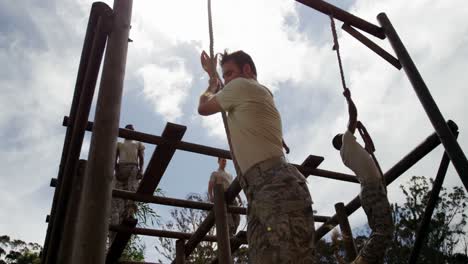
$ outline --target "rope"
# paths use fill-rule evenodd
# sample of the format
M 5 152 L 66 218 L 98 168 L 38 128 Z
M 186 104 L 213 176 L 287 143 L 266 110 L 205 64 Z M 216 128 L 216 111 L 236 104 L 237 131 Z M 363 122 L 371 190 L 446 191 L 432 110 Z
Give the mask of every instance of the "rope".
M 210 47 L 209 53 L 210 57 L 211 69 L 213 69 L 215 74 L 214 78 L 217 78 L 222 87 L 222 82 L 217 72 L 216 67 L 217 61 L 214 60 L 215 56 L 214 55 L 214 40 L 212 16 L 211 5 L 211 0 L 208 0 L 208 16 Z M 240 168 L 235 157 L 232 146 L 231 138 L 229 128 L 227 121 L 227 117 L 225 111 L 221 112 L 224 126 L 229 146 L 233 163 L 236 171 L 237 176 L 240 177 L 241 173 Z
M 337 55 L 342 84 L 344 91 L 347 87 L 346 86 L 344 73 L 340 53 L 338 39 L 336 31 L 335 23 L 332 14 L 329 15 L 331 22 L 331 27 L 333 38 L 334 43 L 333 50 L 335 50 Z
M 211 0 L 208 0 L 208 10 L 209 36 L 210 41 L 209 54 L 211 59 L 212 69 L 215 69 L 216 64 L 213 59 L 214 57 L 214 41 L 213 32 L 212 17 L 211 4 Z
M 331 27 L 334 45 L 332 49 L 336 51 L 339 67 L 342 85 L 344 90 L 348 87 L 346 87 L 344 72 L 339 48 L 339 44 L 336 29 L 335 22 L 333 16 L 331 11 L 329 16 L 331 23 Z M 367 131 L 361 121 L 361 123 L 362 129 L 358 129 L 359 133 L 360 133 L 362 138 L 364 139 L 368 138 L 370 142 L 366 142 L 366 145 L 369 144 L 371 149 L 366 149 L 371 156 L 375 163 L 382 177 L 383 183 L 386 190 L 386 187 L 385 180 L 383 176 L 383 172 L 377 159 L 375 156 L 374 151 L 375 153 L 375 147 L 370 136 Z

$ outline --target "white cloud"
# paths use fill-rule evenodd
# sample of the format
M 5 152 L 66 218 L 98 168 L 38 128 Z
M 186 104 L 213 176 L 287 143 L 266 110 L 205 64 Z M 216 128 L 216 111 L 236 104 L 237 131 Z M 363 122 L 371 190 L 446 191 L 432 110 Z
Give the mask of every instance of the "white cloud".
M 143 92 L 145 96 L 152 104 L 156 112 L 157 112 L 164 116 L 168 121 L 175 121 L 183 115 L 181 105 L 186 101 L 190 86 L 192 83 L 192 77 L 188 74 L 184 68 L 183 62 L 177 61 L 176 66 L 170 68 L 166 67 L 166 68 L 153 64 L 146 65 L 139 69 L 138 72 L 141 76 L 143 78 L 144 86 Z

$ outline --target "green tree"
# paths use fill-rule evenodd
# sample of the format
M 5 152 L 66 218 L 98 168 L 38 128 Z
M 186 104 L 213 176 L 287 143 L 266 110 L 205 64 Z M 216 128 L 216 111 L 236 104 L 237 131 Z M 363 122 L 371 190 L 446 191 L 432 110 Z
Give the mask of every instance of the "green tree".
M 35 243 L 27 243 L 21 240 L 12 239 L 8 236 L 4 235 L 0 237 L 0 264 L 40 264 L 40 253 L 42 248 L 39 244 Z
M 433 264 L 468 264 L 468 240 L 466 232 L 468 218 L 467 214 L 468 198 L 463 188 L 458 185 L 449 190 L 442 188 L 429 226 L 427 236 L 420 253 L 418 263 Z M 392 205 L 395 228 L 394 236 L 384 261 L 388 264 L 396 264 L 407 263 L 414 245 L 416 237 L 433 185 L 433 180 L 420 176 L 413 176 L 406 185 L 399 186 L 405 197 L 404 202 L 400 205 L 396 203 Z M 317 252 L 317 263 L 341 263 L 344 255 L 343 239 L 337 234 L 332 234 L 332 241 L 321 240 L 316 244 Z M 364 235 L 359 235 L 354 238 L 358 251 L 362 248 L 368 238 Z M 367 232 L 370 230 L 365 225 Z
M 451 261 L 462 257 L 457 250 L 466 237 L 466 226 L 468 217 L 466 211 L 468 203 L 468 198 L 463 188 L 459 186 L 455 186 L 449 192 L 446 188 L 442 188 L 428 229 L 427 237 L 423 245 L 419 259 L 419 263 L 455 263 Z M 401 206 L 395 202 L 392 206 L 395 224 L 395 235 L 391 246 L 387 255 L 387 263 L 402 263 L 408 260 L 415 241 L 417 230 L 424 214 L 425 208 L 431 192 L 433 184 L 433 179 L 428 180 L 422 176 L 413 176 L 410 180 L 407 186 L 399 186 L 405 196 L 405 201 Z
M 132 235 L 129 242 L 123 252 L 119 260 L 122 261 L 145 261 L 144 255 L 146 247 L 144 243 L 141 238 L 135 235 Z M 138 220 L 138 227 L 144 227 L 153 226 L 156 224 L 160 224 L 159 220 L 159 216 L 148 204 L 139 202 L 137 204 L 138 209 L 136 213 L 136 217 Z M 163 195 L 162 191 L 158 188 L 155 192 L 156 195 Z
M 170 211 L 171 217 L 172 218 L 162 225 L 163 230 L 168 230 L 187 233 L 191 233 L 195 232 L 203 221 L 208 216 L 209 211 L 185 208 L 180 209 L 174 209 Z M 201 241 L 199 244 L 186 260 L 187 263 L 200 264 L 210 263 L 211 260 L 216 257 L 216 244 L 214 243 Z M 156 249 L 163 257 L 162 259 L 158 259 L 158 263 L 166 263 L 175 259 L 176 254 L 175 249 L 175 240 L 167 238 L 158 238 L 159 243 L 156 247 Z M 243 246 L 233 254 L 234 263 L 247 263 L 247 249 Z M 187 196 L 187 200 L 204 202 L 208 201 L 207 195 L 203 196 L 196 193 L 192 193 Z M 208 233 L 208 235 L 213 235 L 215 231 L 214 227 Z

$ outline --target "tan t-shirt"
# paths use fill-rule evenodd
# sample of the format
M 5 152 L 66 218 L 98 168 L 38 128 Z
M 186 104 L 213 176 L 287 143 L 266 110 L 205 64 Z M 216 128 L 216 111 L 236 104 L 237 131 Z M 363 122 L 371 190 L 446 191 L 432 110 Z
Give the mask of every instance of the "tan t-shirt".
M 233 179 L 232 175 L 226 172 L 227 171 L 218 170 L 213 172 L 212 173 L 210 177 L 210 181 L 214 182 L 215 184 L 219 183 L 223 184 L 224 190 L 227 190 L 231 183 Z
M 253 165 L 266 159 L 283 155 L 282 144 L 282 127 L 280 114 L 277 110 L 272 97 L 268 89 L 253 79 L 237 78 L 228 83 L 215 97 L 224 111 L 227 112 L 227 119 L 231 137 L 233 151 L 238 162 L 240 169 L 244 173 Z
M 342 142 L 342 146 L 340 152 L 340 154 L 345 165 L 353 171 L 356 175 L 361 185 L 364 185 L 381 183 L 381 175 L 374 161 L 371 156 L 356 140 L 355 136 L 348 130 L 343 134 Z
M 145 149 L 144 145 L 140 142 L 139 142 L 132 140 L 125 139 L 124 142 L 118 142 L 117 144 L 117 148 L 119 151 L 119 163 L 133 163 L 137 164 L 138 162 L 138 151 L 142 151 Z

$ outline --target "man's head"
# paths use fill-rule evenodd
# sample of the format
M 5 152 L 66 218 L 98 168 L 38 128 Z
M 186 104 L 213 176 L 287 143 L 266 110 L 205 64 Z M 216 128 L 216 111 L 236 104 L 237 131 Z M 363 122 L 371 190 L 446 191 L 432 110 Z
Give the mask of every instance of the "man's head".
M 226 163 L 227 163 L 226 159 L 218 157 L 218 160 L 219 168 L 224 169 L 226 167 Z
M 337 134 L 333 139 L 332 143 L 335 149 L 340 150 L 342 146 L 342 140 L 343 134 Z
M 134 128 L 132 124 L 127 124 L 125 127 L 125 128 L 130 130 L 134 130 Z
M 222 68 L 223 73 L 223 77 L 225 84 L 229 83 L 232 80 L 239 77 L 256 79 L 257 73 L 255 65 L 252 59 L 248 54 L 241 50 L 229 54 L 226 50 L 222 55 L 220 64 Z

